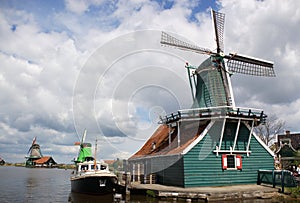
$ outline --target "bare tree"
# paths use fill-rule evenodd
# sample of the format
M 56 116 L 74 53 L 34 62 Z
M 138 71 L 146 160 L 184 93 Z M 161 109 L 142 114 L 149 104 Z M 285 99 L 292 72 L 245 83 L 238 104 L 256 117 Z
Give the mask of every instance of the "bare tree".
M 277 117 L 276 115 L 272 114 L 265 120 L 267 121 L 263 124 L 261 124 L 255 128 L 254 129 L 255 132 L 266 145 L 269 146 L 273 144 L 276 138 L 276 135 L 283 132 L 285 127 L 285 121 L 278 118 Z

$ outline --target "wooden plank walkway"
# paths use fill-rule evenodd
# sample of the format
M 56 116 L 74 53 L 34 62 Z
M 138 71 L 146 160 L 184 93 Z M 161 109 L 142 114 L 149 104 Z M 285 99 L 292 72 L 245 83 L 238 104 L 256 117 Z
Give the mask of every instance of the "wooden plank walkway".
M 273 188 L 267 185 L 255 185 L 257 184 L 245 185 L 222 186 L 218 187 L 199 187 L 185 188 L 169 186 L 162 185 L 156 184 L 141 184 L 136 182 L 132 182 L 128 189 L 130 190 L 130 193 L 141 192 L 145 192 L 145 194 L 152 195 L 158 198 L 175 198 L 192 199 L 203 200 L 204 202 L 219 201 L 225 201 L 243 199 L 270 199 L 278 193 L 278 188 Z

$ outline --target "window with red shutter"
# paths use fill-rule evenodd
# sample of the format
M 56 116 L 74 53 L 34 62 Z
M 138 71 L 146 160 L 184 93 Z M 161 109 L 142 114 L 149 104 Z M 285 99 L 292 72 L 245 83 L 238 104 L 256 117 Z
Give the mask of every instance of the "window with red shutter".
M 222 156 L 222 169 L 225 170 L 242 170 L 242 156 L 240 155 L 224 154 Z

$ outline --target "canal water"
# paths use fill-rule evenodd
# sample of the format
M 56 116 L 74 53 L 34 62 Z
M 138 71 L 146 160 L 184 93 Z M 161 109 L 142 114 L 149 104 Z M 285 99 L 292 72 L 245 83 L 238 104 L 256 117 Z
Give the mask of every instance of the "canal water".
M 70 192 L 70 178 L 71 170 L 58 169 L 32 168 L 32 169 L 23 167 L 5 166 L 0 166 L 0 203 L 13 203 L 22 202 L 30 203 L 41 202 L 46 203 L 51 202 L 55 203 L 60 202 L 70 202 L 91 203 L 95 202 L 104 203 L 112 203 L 112 197 L 105 197 L 86 195 L 79 194 Z M 130 200 L 123 200 L 124 203 L 140 203 L 149 202 L 154 203 L 187 202 L 183 200 L 159 200 L 139 195 L 130 196 Z M 239 202 L 245 203 L 260 202 L 271 202 L 264 200 L 248 200 L 246 201 L 236 201 Z
M 75 193 L 71 193 L 70 177 L 72 170 L 39 168 L 31 168 L 8 166 L 0 166 L 0 203 L 15 203 L 19 202 L 26 203 L 50 203 L 69 202 L 92 203 L 96 202 L 103 203 L 111 203 L 113 201 L 111 196 L 98 196 L 86 195 Z M 122 202 L 131 203 L 140 203 L 145 202 L 162 203 L 168 201 L 159 201 L 152 198 L 148 198 L 144 196 L 135 196 L 128 200 Z

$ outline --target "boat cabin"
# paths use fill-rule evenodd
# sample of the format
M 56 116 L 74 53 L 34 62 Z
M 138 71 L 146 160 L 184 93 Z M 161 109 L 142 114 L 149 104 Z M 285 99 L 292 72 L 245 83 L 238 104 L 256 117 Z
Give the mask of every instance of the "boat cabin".
M 108 165 L 104 163 L 97 163 L 95 168 L 95 163 L 92 161 L 89 162 L 79 163 L 77 167 L 77 171 L 79 172 L 82 171 L 86 172 L 87 171 L 91 171 L 104 170 L 108 170 Z

